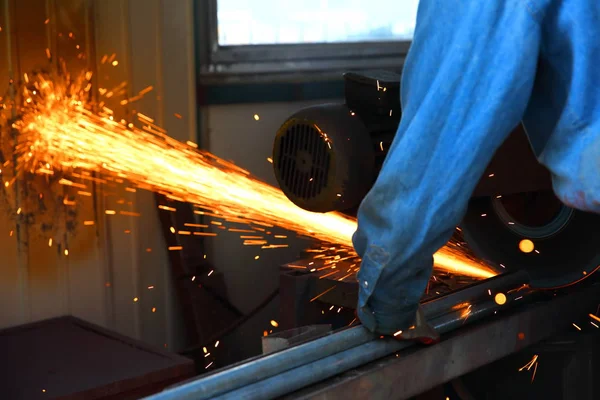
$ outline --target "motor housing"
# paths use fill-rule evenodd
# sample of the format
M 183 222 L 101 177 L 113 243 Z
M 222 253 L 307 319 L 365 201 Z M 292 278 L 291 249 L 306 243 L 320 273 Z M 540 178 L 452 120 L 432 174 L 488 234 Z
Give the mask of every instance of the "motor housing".
M 399 89 L 399 75 L 387 72 L 378 72 L 369 74 L 348 73 L 344 75 L 346 102 L 342 104 L 323 104 L 302 109 L 287 119 L 277 132 L 273 150 L 273 162 L 276 178 L 282 190 L 291 201 L 303 209 L 316 212 L 343 211 L 352 214 L 374 182 L 396 131 L 400 118 Z

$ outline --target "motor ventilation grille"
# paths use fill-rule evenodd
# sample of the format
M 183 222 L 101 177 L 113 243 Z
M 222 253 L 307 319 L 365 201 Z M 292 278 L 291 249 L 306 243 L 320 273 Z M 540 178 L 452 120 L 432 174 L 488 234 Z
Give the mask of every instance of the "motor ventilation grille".
M 274 158 L 275 163 L 274 167 L 279 171 L 280 185 L 284 186 L 287 193 L 303 200 L 310 200 L 316 197 L 326 188 L 331 167 L 331 148 L 315 126 L 307 123 L 298 122 L 288 125 L 284 132 L 280 133 L 279 155 Z

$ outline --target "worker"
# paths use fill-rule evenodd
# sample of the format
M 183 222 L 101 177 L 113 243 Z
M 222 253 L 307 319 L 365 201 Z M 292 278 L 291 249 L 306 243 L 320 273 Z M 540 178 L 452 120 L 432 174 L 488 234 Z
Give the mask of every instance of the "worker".
M 359 292 L 358 317 L 364 326 L 377 333 L 407 339 L 437 340 L 437 335 L 425 323 L 418 305 L 432 272 L 433 254 L 447 242 L 464 215 L 472 192 L 495 152 L 521 120 L 540 162 L 551 171 L 555 194 L 568 206 L 588 212 L 600 212 L 600 0 L 421 0 L 412 44 L 404 65 L 401 86 L 402 118 L 395 138 L 376 182 L 361 204 L 358 213 L 358 228 L 353 238 L 354 247 L 363 260 L 358 276 Z

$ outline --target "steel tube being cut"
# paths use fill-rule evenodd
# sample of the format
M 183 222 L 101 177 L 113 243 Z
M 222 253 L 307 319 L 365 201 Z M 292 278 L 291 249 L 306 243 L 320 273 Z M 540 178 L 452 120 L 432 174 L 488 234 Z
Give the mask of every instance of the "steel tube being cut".
M 254 398 L 261 399 L 272 398 L 289 392 L 363 364 L 385 356 L 405 347 L 411 343 L 391 340 L 374 340 L 378 337 L 361 326 L 358 326 L 278 352 L 268 356 L 246 361 L 210 375 L 181 385 L 147 398 L 151 400 L 232 398 Z M 526 273 L 515 273 L 487 280 L 423 304 L 423 310 L 428 320 L 441 334 L 461 326 L 465 320 L 457 317 L 465 310 L 451 310 L 456 304 L 471 303 L 468 322 L 489 314 L 497 309 L 489 301 L 481 303 L 481 298 L 490 298 L 489 294 L 505 291 L 524 285 L 529 280 Z
M 389 338 L 382 340 L 374 340 L 356 347 L 343 351 L 253 384 L 214 398 L 220 400 L 233 400 L 237 399 L 258 400 L 273 399 L 300 389 L 389 355 L 414 345 L 414 342 L 398 341 Z M 450 332 L 463 326 L 467 321 L 472 322 L 488 316 L 503 307 L 497 304 L 492 300 L 488 300 L 480 304 L 472 306 L 467 317 L 463 310 L 451 312 L 428 322 L 441 334 Z M 523 297 L 519 301 L 526 302 L 534 291 L 528 289 L 512 295 L 513 299 L 517 297 Z

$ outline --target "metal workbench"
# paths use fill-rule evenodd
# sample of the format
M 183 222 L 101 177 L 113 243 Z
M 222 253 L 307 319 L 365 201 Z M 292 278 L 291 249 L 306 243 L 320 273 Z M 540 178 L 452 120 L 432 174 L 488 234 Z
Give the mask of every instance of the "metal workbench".
M 423 308 L 428 320 L 442 335 L 442 341 L 434 346 L 424 347 L 387 338 L 381 339 L 359 325 L 270 355 L 255 358 L 191 381 L 152 397 L 152 399 L 270 399 L 274 398 L 313 399 L 383 398 L 404 399 L 423 392 L 561 332 L 574 322 L 587 318 L 590 313 L 595 313 L 600 300 L 600 286 L 593 281 L 557 293 L 531 290 L 527 285 L 527 274 L 515 273 L 494 278 L 424 303 Z M 495 293 L 504 293 L 508 300 L 505 304 L 497 304 L 494 300 Z
M 600 303 L 600 286 L 593 285 L 578 291 L 549 299 L 545 296 L 516 308 L 505 314 L 484 319 L 444 336 L 442 341 L 437 345 L 424 347 L 414 347 L 349 371 L 336 377 L 304 389 L 286 397 L 286 399 L 317 399 L 321 400 L 342 399 L 406 399 L 427 391 L 437 386 L 549 338 L 569 328 L 576 330 L 573 326 L 574 321 L 584 326 L 580 321 L 588 319 L 588 313 L 595 313 Z

